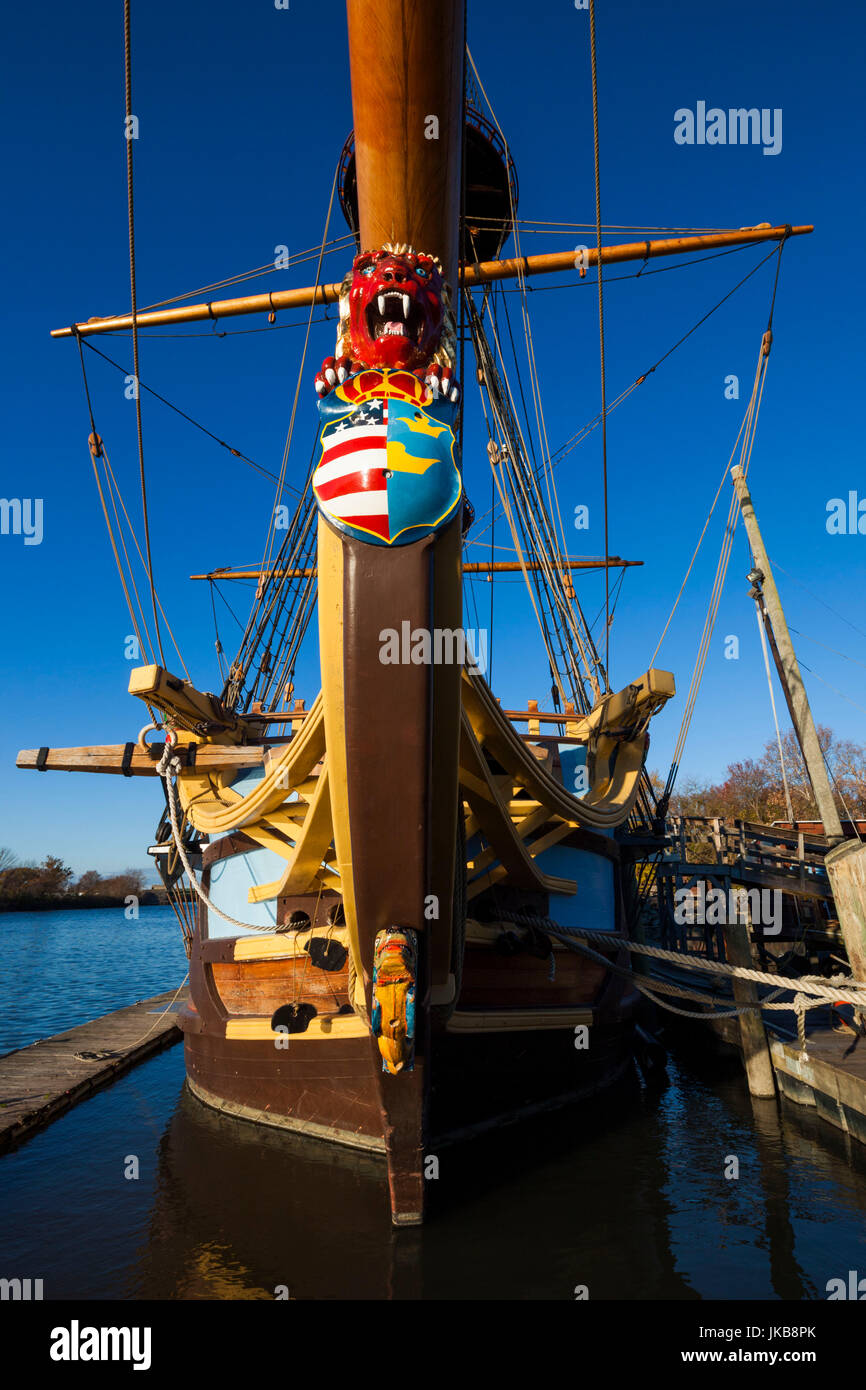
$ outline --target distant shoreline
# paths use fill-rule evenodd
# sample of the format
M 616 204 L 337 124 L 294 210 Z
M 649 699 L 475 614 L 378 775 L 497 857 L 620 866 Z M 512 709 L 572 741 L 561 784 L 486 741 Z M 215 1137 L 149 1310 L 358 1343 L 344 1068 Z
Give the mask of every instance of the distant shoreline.
M 48 897 L 44 896 L 29 898 L 23 896 L 0 901 L 0 913 L 39 911 L 76 910 L 91 908 L 126 907 L 126 895 L 93 895 Z M 138 895 L 138 907 L 163 906 L 170 906 L 167 897 L 150 890 Z

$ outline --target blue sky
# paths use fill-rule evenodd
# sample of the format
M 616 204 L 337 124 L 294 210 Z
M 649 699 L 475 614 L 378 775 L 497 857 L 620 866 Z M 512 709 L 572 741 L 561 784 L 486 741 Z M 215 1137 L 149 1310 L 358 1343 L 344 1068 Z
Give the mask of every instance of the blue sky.
M 833 7 L 832 23 L 803 1 L 706 7 L 678 1 L 660 5 L 598 3 L 603 219 L 608 226 L 707 227 L 814 222 L 816 234 L 790 243 L 783 256 L 772 356 L 750 478 L 764 533 L 805 665 L 864 707 L 866 535 L 828 536 L 827 501 L 866 487 L 862 439 L 863 194 L 863 9 L 852 0 Z M 5 223 L 3 496 L 44 499 L 44 538 L 38 546 L 0 535 L 5 673 L 0 741 L 1 840 L 24 859 L 57 852 L 77 870 L 141 863 L 161 806 L 160 789 L 149 781 L 16 772 L 18 748 L 126 741 L 147 716 L 126 691 L 128 618 L 98 506 L 87 448 L 88 424 L 74 343 L 49 339 L 50 327 L 128 306 L 121 4 L 113 3 L 17 7 L 6 16 L 6 186 L 13 191 Z M 147 304 L 271 261 L 279 244 L 298 251 L 320 242 L 335 163 L 351 122 L 344 10 L 338 0 L 289 6 L 152 0 L 134 7 L 134 108 L 141 124 L 135 151 L 139 304 Z M 609 419 L 610 550 L 646 563 L 627 574 L 611 635 L 611 683 L 620 687 L 647 667 L 737 433 L 769 307 L 772 263 L 767 264 Z M 562 0 L 540 6 L 479 0 L 470 5 L 469 43 L 518 167 L 521 217 L 569 224 L 594 222 L 588 16 Z M 273 498 L 271 485 L 146 396 L 144 424 L 155 568 L 160 594 L 197 685 L 219 688 L 208 586 L 188 583 L 190 573 L 258 560 Z M 261 333 L 262 319 L 224 322 L 230 336 L 141 337 L 141 379 L 265 467 L 278 467 L 300 359 L 303 327 Z M 758 753 L 773 729 L 752 604 L 746 595 L 747 546 L 739 534 L 684 762 L 684 775 L 719 776 L 729 760 Z M 654 362 L 765 254 L 751 250 L 674 272 L 609 282 L 605 296 L 608 382 L 611 398 Z M 571 276 L 537 281 L 529 302 L 550 440 L 554 448 L 594 415 L 600 402 L 595 287 Z M 719 549 L 726 492 L 657 663 L 675 671 L 680 696 L 655 723 L 650 765 L 666 770 L 679 725 Z M 514 583 L 497 591 L 493 647 L 495 689 L 507 706 L 550 697 L 526 594 Z M 676 145 L 673 112 L 697 104 L 782 109 L 782 152 L 767 157 L 758 146 Z M 129 506 L 137 501 L 136 421 L 119 372 L 88 355 L 96 417 Z M 573 555 L 603 550 L 598 430 L 557 470 L 562 513 L 588 503 L 592 529 L 573 535 Z M 333 343 L 334 323 L 314 325 L 289 476 L 305 468 L 315 424 L 312 374 Z M 843 736 L 866 742 L 866 714 L 806 673 L 816 717 Z M 479 514 L 487 509 L 490 489 L 476 400 L 469 385 L 465 477 Z M 592 235 L 524 235 L 523 250 L 562 249 Z M 601 575 L 586 576 L 579 589 L 589 616 L 604 602 Z M 308 266 L 249 285 L 250 289 L 309 283 Z M 97 339 L 97 346 L 125 365 L 132 360 L 127 337 Z M 314 648 L 296 686 L 310 701 L 316 693 Z M 231 654 L 239 633 L 222 609 L 221 640 Z M 325 261 L 325 278 L 340 278 L 346 259 L 338 254 Z M 740 660 L 724 660 L 725 635 L 740 636 Z M 740 376 L 740 401 L 724 399 L 727 375 Z M 242 618 L 251 597 L 235 588 L 230 599 Z M 478 583 L 479 618 L 484 623 L 490 591 Z M 330 234 L 345 230 L 336 209 Z

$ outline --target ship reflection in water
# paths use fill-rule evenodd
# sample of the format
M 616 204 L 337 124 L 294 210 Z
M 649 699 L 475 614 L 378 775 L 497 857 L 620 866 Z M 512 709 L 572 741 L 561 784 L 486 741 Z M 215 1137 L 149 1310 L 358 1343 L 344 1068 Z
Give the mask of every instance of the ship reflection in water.
M 691 1070 L 687 1059 L 672 1060 L 664 1089 L 649 1091 L 636 1076 L 599 1101 L 518 1130 L 502 1130 L 471 1149 L 441 1150 L 429 1221 L 423 1229 L 393 1231 L 382 1165 L 374 1159 L 233 1119 L 203 1107 L 184 1087 L 182 1050 L 175 1047 L 85 1103 L 2 1161 L 6 1198 L 0 1228 L 5 1273 L 45 1277 L 45 1296 L 174 1299 L 307 1299 L 573 1299 L 583 1286 L 590 1299 L 824 1299 L 828 1280 L 866 1266 L 862 1240 L 866 1171 L 864 1152 L 799 1108 L 751 1103 L 739 1071 Z M 140 1178 L 127 1182 L 122 1175 L 129 1154 L 140 1156 Z M 740 1177 L 726 1178 L 734 1156 Z
M 442 1150 L 429 1225 L 422 1231 L 392 1232 L 381 1166 L 376 1161 L 260 1129 L 207 1110 L 184 1090 L 161 1148 L 160 1183 L 147 1251 L 140 1268 L 141 1294 L 150 1297 L 268 1297 L 282 1283 L 295 1298 L 574 1298 L 583 1285 L 591 1299 L 734 1297 L 799 1299 L 824 1296 L 827 1278 L 855 1265 L 866 1195 L 866 1164 L 852 1174 L 838 1144 L 816 1143 L 794 1115 L 780 1122 L 775 1105 L 752 1106 L 737 1075 L 711 1088 L 673 1070 L 670 1086 L 653 1096 L 634 1081 L 598 1103 L 521 1130 L 502 1131 L 473 1150 Z M 739 1179 L 724 1178 L 732 1155 L 739 1159 Z

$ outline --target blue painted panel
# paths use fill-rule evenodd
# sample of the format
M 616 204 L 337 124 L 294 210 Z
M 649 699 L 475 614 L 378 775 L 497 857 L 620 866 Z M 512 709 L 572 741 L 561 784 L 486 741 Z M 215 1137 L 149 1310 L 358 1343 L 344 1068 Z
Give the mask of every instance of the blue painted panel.
M 286 861 L 268 849 L 261 848 L 233 858 L 218 861 L 212 865 L 210 876 L 210 897 L 217 906 L 239 921 L 250 925 L 253 933 L 268 933 L 276 924 L 276 900 L 256 904 L 248 903 L 247 894 L 251 886 L 273 881 L 282 874 Z M 247 796 L 263 780 L 264 768 L 253 768 L 240 771 L 231 781 L 232 789 Z M 210 911 L 208 917 L 208 935 L 212 939 L 236 936 L 243 930 L 233 926 Z
M 558 747 L 562 771 L 563 786 L 572 794 L 578 797 L 586 795 L 590 789 L 586 767 L 586 759 L 587 751 L 585 745 L 577 745 L 569 743 L 559 743 Z
M 281 875 L 286 862 L 270 850 L 261 848 L 241 855 L 215 862 L 211 867 L 210 880 L 210 897 L 220 909 L 259 932 L 271 932 L 276 924 L 276 899 L 253 905 L 246 897 L 251 886 L 272 881 Z M 211 939 L 238 935 L 241 931 L 212 912 L 208 912 L 208 934 Z
M 541 852 L 536 861 L 544 872 L 557 876 L 576 880 L 578 887 L 575 895 L 550 894 L 549 916 L 564 927 L 589 929 L 602 931 L 615 929 L 614 866 L 610 860 L 585 850 L 558 845 Z

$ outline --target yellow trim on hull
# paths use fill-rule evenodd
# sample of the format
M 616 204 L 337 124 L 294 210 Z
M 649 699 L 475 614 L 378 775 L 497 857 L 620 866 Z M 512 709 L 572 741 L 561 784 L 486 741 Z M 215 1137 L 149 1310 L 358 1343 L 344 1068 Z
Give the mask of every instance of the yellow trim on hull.
M 319 638 L 322 690 L 319 698 L 322 703 L 329 768 L 331 813 L 338 871 L 340 875 L 344 911 L 355 975 L 354 1006 L 366 1015 L 366 999 L 355 903 L 351 829 L 348 808 L 348 774 L 345 729 L 345 699 L 343 657 L 343 603 L 344 559 L 342 538 L 319 516 L 317 537 Z
M 247 938 L 241 938 L 236 941 L 233 958 L 235 962 L 252 962 L 285 959 L 295 959 L 308 955 L 306 945 L 311 935 L 326 936 L 330 939 L 346 944 L 346 933 L 344 927 L 334 927 L 321 924 L 317 927 L 300 929 L 297 934 L 276 933 Z
M 320 1040 L 330 1038 L 361 1038 L 369 1036 L 369 1029 L 355 1014 L 334 1017 L 316 1016 L 310 1020 L 308 1028 L 301 1034 L 288 1034 L 274 1031 L 268 1017 L 231 1018 L 226 1022 L 226 1040 L 253 1041 L 276 1041 L 282 1039 L 290 1040 L 293 1036 L 300 1040 Z

